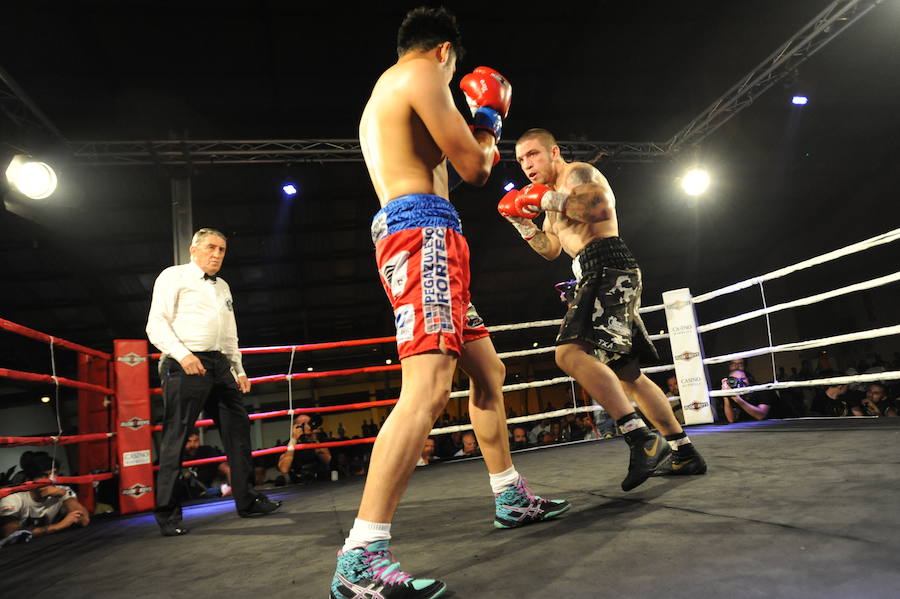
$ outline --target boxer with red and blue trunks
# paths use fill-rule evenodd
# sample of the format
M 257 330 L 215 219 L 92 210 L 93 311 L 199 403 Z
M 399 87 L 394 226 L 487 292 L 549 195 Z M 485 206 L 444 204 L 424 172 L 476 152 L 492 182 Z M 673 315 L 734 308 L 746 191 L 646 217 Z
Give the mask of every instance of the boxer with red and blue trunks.
M 458 213 L 449 201 L 433 194 L 410 194 L 393 199 L 377 212 L 372 223 L 372 237 L 376 247 L 376 261 L 384 288 L 394 311 L 399 356 L 401 360 L 409 356 L 440 349 L 442 340 L 444 348 L 460 356 L 463 344 L 490 335 L 470 301 L 469 247 L 462 231 Z

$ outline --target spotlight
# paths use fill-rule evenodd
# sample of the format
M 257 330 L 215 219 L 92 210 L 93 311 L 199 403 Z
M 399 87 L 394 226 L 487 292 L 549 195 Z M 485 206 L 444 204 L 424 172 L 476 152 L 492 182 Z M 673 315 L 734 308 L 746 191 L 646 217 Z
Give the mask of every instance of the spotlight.
M 26 197 L 37 200 L 46 198 L 53 194 L 57 186 L 57 177 L 53 169 L 47 163 L 33 160 L 31 156 L 21 155 L 16 155 L 10 163 L 6 171 L 7 180 Z
M 308 367 L 307 370 L 308 372 L 312 372 L 314 370 L 313 367 Z
M 710 184 L 710 176 L 706 170 L 698 167 L 694 167 L 687 171 L 682 178 L 681 183 L 682 188 L 688 195 L 697 196 L 705 192 L 708 188 Z
M 49 403 L 51 400 L 52 399 L 48 396 L 44 396 L 39 400 L 43 403 Z
M 515 187 L 515 183 L 511 181 L 509 181 L 503 186 L 504 191 L 508 192 L 514 189 Z
M 392 364 L 392 358 L 391 360 L 390 358 L 385 360 L 385 364 L 388 365 Z
M 534 342 L 533 344 L 533 348 L 537 348 L 539 346 L 538 342 Z
M 792 104 L 797 105 L 806 105 L 808 102 L 808 98 L 805 96 L 796 95 L 792 97 Z
M 282 187 L 282 193 L 287 197 L 293 197 L 298 193 L 298 189 L 296 185 L 292 182 L 285 182 Z

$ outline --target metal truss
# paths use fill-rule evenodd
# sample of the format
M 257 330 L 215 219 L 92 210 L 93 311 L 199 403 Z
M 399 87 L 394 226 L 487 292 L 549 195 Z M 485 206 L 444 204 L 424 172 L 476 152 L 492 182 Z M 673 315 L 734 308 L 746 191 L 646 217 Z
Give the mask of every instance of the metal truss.
M 359 141 L 355 139 L 311 139 L 307 140 L 196 140 L 174 141 L 95 141 L 71 142 L 69 146 L 75 159 L 83 164 L 97 166 L 133 166 L 156 165 L 183 166 L 294 163 L 313 162 L 318 163 L 363 162 Z M 666 151 L 661 143 L 642 142 L 562 141 L 560 145 L 567 158 L 580 161 L 593 162 L 605 159 L 627 162 L 649 162 L 664 155 Z M 500 146 L 504 161 L 514 161 L 514 141 L 503 141 Z
M 664 144 L 668 153 L 674 153 L 683 148 L 698 144 L 776 83 L 795 72 L 796 68 L 884 0 L 836 0 L 827 7 L 750 72 Z
M 589 162 L 605 160 L 619 162 L 651 162 L 671 156 L 683 149 L 698 144 L 777 82 L 794 72 L 797 67 L 884 0 L 835 0 L 806 25 L 669 140 L 664 142 L 561 141 L 560 146 L 567 159 Z M 126 166 L 159 165 L 182 166 L 253 164 L 359 162 L 363 160 L 358 139 L 310 139 L 306 140 L 213 140 L 153 141 L 92 141 L 72 142 L 67 145 L 77 161 L 85 165 L 104 166 Z M 500 146 L 504 162 L 514 160 L 513 141 L 503 141 Z M 21 91 L 18 95 L 45 126 L 50 123 Z M 0 70 L 0 80 L 6 74 Z M 4 105 L 0 94 L 0 109 Z
M 25 92 L 4 69 L 0 66 L 0 112 L 22 133 L 37 133 L 45 137 L 53 137 L 66 143 L 63 135 L 43 113 Z

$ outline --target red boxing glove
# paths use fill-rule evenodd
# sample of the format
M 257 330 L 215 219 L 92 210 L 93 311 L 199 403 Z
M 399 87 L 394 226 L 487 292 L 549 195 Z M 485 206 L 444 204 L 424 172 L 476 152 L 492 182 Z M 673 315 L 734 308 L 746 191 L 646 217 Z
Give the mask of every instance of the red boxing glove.
M 544 194 L 551 190 L 546 186 L 538 183 L 532 183 L 522 189 L 517 199 L 517 207 L 522 216 L 529 218 L 533 218 L 543 210 L 541 203 Z
M 514 217 L 525 217 L 520 212 L 517 201 L 520 191 L 515 189 L 513 189 L 505 194 L 499 203 L 497 208 L 499 213 L 505 218 Z
M 464 93 L 473 116 L 478 108 L 487 107 L 497 111 L 501 117 L 506 118 L 510 106 L 512 90 L 511 85 L 506 78 L 492 68 L 479 66 L 472 73 L 463 77 L 460 83 L 460 88 Z
M 538 231 L 537 227 L 531 222 L 530 217 L 524 216 L 520 213 L 517 204 L 518 197 L 520 192 L 517 190 L 511 190 L 507 192 L 498 205 L 498 211 L 519 233 L 522 238 L 528 241 L 535 237 Z

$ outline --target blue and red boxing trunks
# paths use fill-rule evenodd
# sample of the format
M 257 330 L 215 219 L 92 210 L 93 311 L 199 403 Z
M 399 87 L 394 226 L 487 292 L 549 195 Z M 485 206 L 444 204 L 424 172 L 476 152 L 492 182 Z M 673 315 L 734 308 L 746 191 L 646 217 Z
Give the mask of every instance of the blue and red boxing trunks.
M 381 281 L 394 310 L 398 351 L 401 360 L 410 356 L 441 349 L 441 339 L 446 349 L 459 355 L 464 344 L 490 335 L 470 301 L 469 247 L 463 235 L 458 213 L 448 200 L 431 194 L 410 194 L 393 199 L 374 215 L 371 229 Z

